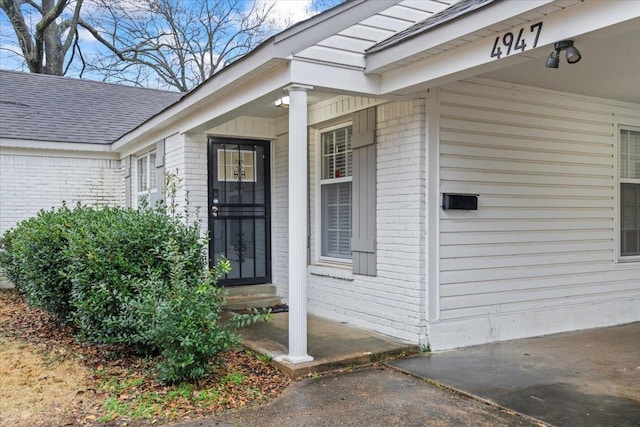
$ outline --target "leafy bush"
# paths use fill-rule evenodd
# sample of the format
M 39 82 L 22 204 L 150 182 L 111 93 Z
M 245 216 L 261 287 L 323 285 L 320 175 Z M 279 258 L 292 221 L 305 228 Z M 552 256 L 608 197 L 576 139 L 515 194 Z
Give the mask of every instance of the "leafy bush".
M 67 234 L 72 225 L 77 217 L 83 214 L 86 208 L 79 206 L 73 211 L 65 205 L 57 209 L 49 211 L 42 210 L 34 217 L 23 221 L 16 227 L 6 231 L 0 240 L 3 249 L 0 253 L 0 265 L 4 268 L 7 278 L 13 282 L 18 290 L 22 293 L 29 304 L 55 314 L 64 323 L 68 322 L 72 308 L 70 304 L 71 282 L 65 273 L 64 269 L 67 264 L 67 259 L 64 253 L 68 245 Z
M 173 285 L 171 291 L 157 306 L 157 321 L 152 333 L 155 341 L 162 350 L 163 359 L 159 366 L 160 380 L 173 382 L 185 379 L 191 380 L 203 377 L 206 373 L 210 356 L 225 350 L 237 343 L 237 337 L 229 328 L 221 325 L 220 316 L 225 294 L 222 288 L 214 286 L 217 279 L 231 270 L 227 260 L 218 264 L 211 273 L 205 273 L 195 288 L 189 286 L 182 268 L 182 256 L 171 249 L 175 263 L 171 274 Z
M 204 248 L 199 238 L 199 230 L 194 226 L 186 225 L 167 216 L 161 206 L 153 209 L 142 209 L 106 208 L 95 211 L 68 233 L 69 244 L 64 252 L 69 263 L 65 270 L 72 283 L 71 304 L 74 309 L 72 318 L 84 339 L 93 342 L 128 346 L 140 352 L 153 352 L 157 350 L 149 334 L 155 320 L 153 311 L 155 303 L 171 289 L 170 275 L 173 261 L 167 258 L 164 248 L 169 240 L 181 257 L 183 273 L 188 286 L 194 288 L 204 267 Z
M 0 255 L 0 264 L 30 304 L 54 313 L 61 321 L 74 323 L 81 339 L 94 343 L 119 345 L 139 353 L 162 354 L 159 370 L 160 379 L 170 382 L 198 379 L 207 374 L 210 358 L 238 343 L 238 338 L 234 331 L 238 327 L 269 316 L 257 313 L 232 317 L 227 323 L 221 320 L 226 291 L 216 285 L 219 278 L 231 269 L 228 261 L 223 261 L 211 271 L 207 269 L 204 256 L 205 245 L 199 236 L 199 224 L 185 224 L 175 215 L 168 216 L 163 206 L 135 210 L 116 207 L 95 209 L 78 205 L 75 209 L 61 208 L 39 214 L 5 233 L 0 241 L 4 248 Z
M 156 322 L 152 332 L 153 340 L 161 349 L 163 358 L 159 365 L 159 380 L 167 382 L 192 381 L 204 377 L 209 371 L 209 362 L 212 356 L 229 349 L 239 343 L 239 338 L 233 331 L 237 328 L 261 319 L 266 320 L 270 317 L 270 313 L 260 313 L 254 309 L 253 313 L 233 316 L 224 323 L 221 318 L 222 308 L 225 303 L 226 289 L 216 286 L 219 279 L 232 270 L 228 260 L 221 260 L 211 271 L 204 270 L 196 287 L 191 286 L 185 272 L 183 256 L 172 242 L 165 246 L 165 255 L 172 261 L 171 282 L 171 290 L 156 306 Z

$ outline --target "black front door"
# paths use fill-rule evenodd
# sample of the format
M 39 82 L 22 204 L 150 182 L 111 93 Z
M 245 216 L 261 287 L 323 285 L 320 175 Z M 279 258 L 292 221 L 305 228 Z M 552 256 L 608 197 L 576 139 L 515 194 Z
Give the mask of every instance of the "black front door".
M 209 194 L 209 257 L 211 266 L 221 257 L 226 257 L 231 262 L 232 270 L 220 283 L 225 286 L 269 283 L 271 278 L 270 259 L 270 179 L 268 142 L 247 140 L 211 138 L 208 145 Z

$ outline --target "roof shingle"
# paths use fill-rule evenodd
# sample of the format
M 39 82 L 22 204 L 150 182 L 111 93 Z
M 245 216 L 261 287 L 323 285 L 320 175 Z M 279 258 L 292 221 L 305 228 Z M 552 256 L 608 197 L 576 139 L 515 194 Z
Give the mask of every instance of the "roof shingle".
M 6 138 L 41 141 L 104 144 L 109 144 L 181 98 L 185 94 L 108 83 L 37 74 L 0 70 L 0 138 Z

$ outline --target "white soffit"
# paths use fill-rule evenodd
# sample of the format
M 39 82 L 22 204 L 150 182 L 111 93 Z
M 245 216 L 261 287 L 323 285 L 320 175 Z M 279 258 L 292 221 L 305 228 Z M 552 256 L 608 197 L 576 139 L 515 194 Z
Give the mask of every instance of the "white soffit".
M 365 51 L 379 42 L 392 36 L 400 31 L 404 30 L 419 22 L 424 20 L 458 2 L 460 0 L 404 0 L 381 11 L 372 16 L 318 42 L 311 46 L 294 53 L 294 58 L 309 61 L 336 64 L 343 67 L 352 67 L 360 69 L 365 68 Z
M 519 15 L 500 21 L 495 24 L 467 32 L 463 29 L 459 32 L 449 31 L 447 27 L 456 25 L 456 22 L 445 23 L 440 27 L 436 27 L 405 42 L 419 47 L 410 48 L 402 43 L 398 43 L 388 49 L 369 54 L 367 58 L 366 73 L 371 74 L 380 74 L 398 69 L 473 42 L 482 38 L 494 36 L 524 23 L 538 21 L 547 16 L 589 0 L 529 0 L 510 4 L 506 1 L 497 3 L 479 12 L 491 16 L 492 12 L 491 8 L 497 6 L 507 11 L 511 14 L 515 13 Z M 520 9 L 525 9 L 524 13 L 518 13 Z M 450 33 L 455 37 L 445 37 Z M 479 15 L 476 11 L 470 13 L 474 14 Z
M 640 104 L 640 17 L 621 24 L 574 38 L 575 45 L 583 57 L 577 64 L 568 64 L 562 54 L 559 69 L 544 68 L 547 58 L 552 49 L 549 47 L 533 55 L 531 60 L 524 63 L 506 67 L 481 75 L 483 77 L 495 80 L 532 86 L 567 92 Z
M 548 55 L 555 42 L 568 39 L 576 39 L 608 27 L 620 27 L 640 16 L 640 0 L 601 1 L 557 0 L 517 13 L 511 12 L 512 8 L 507 6 L 540 4 L 545 0 L 532 0 L 525 2 L 498 2 L 490 7 L 480 10 L 476 16 L 471 15 L 409 39 L 408 43 L 416 47 L 416 42 L 422 42 L 424 46 L 429 42 L 434 45 L 426 48 L 418 54 L 408 55 L 403 59 L 384 65 L 384 72 L 379 68 L 367 75 L 381 77 L 380 94 L 405 94 L 494 71 L 539 57 L 543 51 Z M 530 46 L 523 52 L 514 52 L 499 59 L 491 56 L 495 40 L 509 32 L 517 34 L 519 29 L 532 27 L 542 21 L 543 25 L 537 36 L 532 28 L 529 38 L 538 37 L 536 47 Z M 464 31 L 470 23 L 476 23 L 477 29 L 467 32 L 473 36 L 451 37 L 445 40 L 446 33 Z M 386 49 L 374 53 L 378 61 L 383 59 Z M 479 16 L 491 10 L 493 15 L 484 15 L 483 22 L 476 22 Z M 391 47 L 396 53 L 406 43 L 399 43 Z M 433 44 L 434 39 L 440 39 L 441 43 Z

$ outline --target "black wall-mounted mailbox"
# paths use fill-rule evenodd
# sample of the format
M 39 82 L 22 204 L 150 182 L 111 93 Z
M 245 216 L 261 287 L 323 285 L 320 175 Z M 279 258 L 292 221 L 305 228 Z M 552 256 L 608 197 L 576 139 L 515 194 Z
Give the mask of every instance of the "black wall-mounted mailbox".
M 443 203 L 442 208 L 445 210 L 478 210 L 478 195 L 472 194 L 459 194 L 443 193 Z

